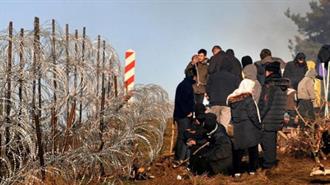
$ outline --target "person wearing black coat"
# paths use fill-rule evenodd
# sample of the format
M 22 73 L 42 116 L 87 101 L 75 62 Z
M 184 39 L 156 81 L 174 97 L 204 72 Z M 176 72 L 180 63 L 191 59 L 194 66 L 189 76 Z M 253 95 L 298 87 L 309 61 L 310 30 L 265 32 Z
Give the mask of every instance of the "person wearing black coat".
M 235 57 L 235 53 L 234 53 L 233 49 L 228 49 L 227 51 L 226 49 L 226 53 L 228 57 L 228 59 L 231 63 L 232 61 L 233 66 L 231 71 L 234 75 L 239 77 L 241 81 L 243 77 L 242 76 L 242 66 L 239 60 Z
M 173 117 L 177 124 L 178 128 L 177 127 L 178 133 L 175 148 L 175 160 L 179 161 L 179 162 L 184 160 L 189 157 L 189 153 L 187 145 L 186 146 L 184 135 L 187 129 L 191 128 L 191 121 L 194 110 L 194 94 L 192 85 L 195 83 L 196 76 L 196 72 L 195 68 L 193 68 L 187 71 L 186 72 L 186 76 L 182 82 L 177 86 L 175 95 L 175 99 L 174 112 Z
M 188 141 L 188 145 L 192 146 L 197 145 L 193 148 L 201 148 L 196 154 L 192 155 L 190 159 L 190 163 L 189 167 L 191 168 L 192 172 L 198 175 L 204 174 L 206 173 L 210 176 L 220 173 L 225 174 L 230 174 L 232 170 L 232 146 L 231 141 L 229 137 L 226 133 L 225 128 L 221 124 L 217 123 L 215 114 L 210 113 L 203 114 L 196 117 L 206 131 L 202 140 L 204 142 L 199 142 L 193 139 L 193 138 Z M 208 145 L 205 145 L 205 142 L 208 142 Z M 199 146 L 204 146 L 203 149 Z
M 259 102 L 259 107 L 262 124 L 263 132 L 262 140 L 261 142 L 263 150 L 263 168 L 269 169 L 275 166 L 277 161 L 276 160 L 277 131 L 283 128 L 283 122 L 287 100 L 287 91 L 289 84 L 289 80 L 281 77 L 280 66 L 280 62 L 272 62 L 274 63 L 267 64 L 265 68 L 266 73 L 266 77 L 265 82 L 263 86 Z
M 229 62 L 224 62 L 217 72 L 211 74 L 208 79 L 206 87 L 206 92 L 209 99 L 210 111 L 210 112 L 214 113 L 217 117 L 217 121 L 225 126 L 226 130 L 231 118 L 230 113 L 230 108 L 228 107 L 226 102 L 228 95 L 238 88 L 240 81 L 239 77 L 236 76 L 229 71 L 232 69 L 232 64 Z
M 247 148 L 249 155 L 249 168 L 248 170 L 251 175 L 255 173 L 257 168 L 258 162 L 258 145 L 261 141 L 262 129 L 260 121 L 260 117 L 257 105 L 252 95 L 253 89 L 255 85 L 254 81 L 248 79 L 244 79 L 241 83 L 238 89 L 228 96 L 228 104 L 231 109 L 233 132 L 233 138 L 232 138 L 234 150 L 233 160 L 235 177 L 240 177 L 242 172 L 242 167 L 241 162 L 244 152 Z
M 215 46 L 212 48 L 213 56 L 209 59 L 208 74 L 208 75 L 212 74 L 218 71 L 220 71 L 219 70 L 225 61 L 227 61 L 227 54 L 222 50 L 220 46 Z
M 298 53 L 295 58 L 294 61 L 288 62 L 286 65 L 283 76 L 284 78 L 288 78 L 290 81 L 291 85 L 290 85 L 293 89 L 297 90 L 299 82 L 303 79 L 308 69 L 308 67 L 306 61 L 306 57 L 304 53 Z

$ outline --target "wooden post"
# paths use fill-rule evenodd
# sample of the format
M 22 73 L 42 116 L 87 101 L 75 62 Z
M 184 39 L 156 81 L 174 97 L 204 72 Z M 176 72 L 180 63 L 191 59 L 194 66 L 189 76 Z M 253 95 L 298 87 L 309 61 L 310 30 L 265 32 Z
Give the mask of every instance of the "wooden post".
M 65 31 L 65 36 L 66 34 L 65 39 L 66 37 L 65 42 L 66 42 L 65 46 L 66 60 L 66 72 L 67 84 L 66 88 L 67 94 L 68 97 L 69 95 L 69 90 L 70 92 L 69 85 L 70 79 L 69 62 L 70 62 L 69 57 L 69 26 L 70 25 L 66 24 Z M 70 102 L 68 99 L 66 106 L 67 107 L 66 110 L 67 126 L 68 129 L 69 127 L 68 128 L 69 122 L 68 124 L 70 108 L 69 103 Z
M 99 150 L 101 151 L 103 149 L 104 143 L 102 136 L 103 135 L 104 125 L 104 118 L 105 100 L 105 75 L 104 71 L 105 65 L 105 41 L 103 41 L 103 49 L 102 66 L 102 80 L 101 89 L 102 87 L 101 96 L 101 103 L 100 120 L 100 128 L 99 126 L 100 132 L 100 136 L 101 144 Z M 100 175 L 102 176 L 106 175 L 105 174 L 104 168 L 102 162 L 100 165 Z
M 100 35 L 98 35 L 97 48 L 97 64 L 96 68 L 97 66 L 96 73 L 96 79 L 97 77 L 96 82 L 97 82 L 96 86 L 97 85 L 96 91 L 96 95 L 98 98 L 99 90 L 99 78 L 100 62 L 100 49 L 101 45 L 100 41 L 101 43 L 100 39 Z
M 115 93 L 115 97 L 118 97 L 118 90 L 117 77 L 118 76 L 114 75 L 114 79 Z
M 19 117 L 20 117 L 22 113 L 23 99 L 22 95 L 23 85 L 23 81 L 24 63 L 24 33 L 24 29 L 21 29 L 20 32 L 20 41 L 19 58 L 19 62 L 20 60 L 19 67 L 19 93 L 18 91 L 19 97 L 19 103 L 20 101 L 19 110 Z
M 111 79 L 111 75 L 109 72 L 108 76 L 107 85 L 107 98 L 110 98 L 111 92 L 111 83 L 112 77 Z M 110 59 L 109 62 L 109 66 L 108 71 L 110 71 L 111 67 L 111 60 L 113 59 Z
M 86 29 L 87 28 L 83 27 L 83 34 L 82 49 L 82 61 L 80 62 L 84 63 L 85 59 L 85 43 L 86 33 Z M 81 88 L 80 93 L 80 98 L 79 113 L 79 122 L 78 120 L 79 125 L 81 124 L 82 120 L 82 105 L 83 107 L 82 102 L 83 92 Z M 81 84 L 83 81 L 83 76 L 81 76 L 80 81 Z
M 51 129 L 52 145 L 52 152 L 54 153 L 56 149 L 56 141 L 55 136 L 56 138 L 57 117 L 57 112 L 56 108 L 57 98 L 56 92 L 57 86 L 56 77 L 57 79 L 56 72 L 56 63 L 57 65 L 56 58 L 56 45 L 55 26 L 55 21 L 53 18 L 52 23 L 52 45 L 51 43 L 52 50 L 53 68 L 53 85 L 54 89 L 53 96 L 53 105 L 51 109 Z
M 100 68 L 100 53 L 101 43 L 101 39 L 100 35 L 98 35 L 97 48 L 97 56 L 96 73 L 96 98 L 97 96 L 96 103 L 96 120 L 97 120 L 99 112 L 99 84 Z
M 39 85 L 38 90 L 39 93 L 41 92 L 40 81 L 40 70 L 37 66 L 40 62 L 40 37 L 39 18 L 35 16 L 34 27 L 34 43 L 33 64 L 33 75 L 32 96 L 32 116 L 34 120 L 35 124 L 36 134 L 37 137 L 38 155 L 41 168 L 41 174 L 43 182 L 45 179 L 45 173 L 44 158 L 43 153 L 44 153 L 43 149 L 42 140 L 42 131 L 40 127 L 40 122 L 41 110 L 37 111 L 36 104 L 36 79 L 38 75 L 38 81 Z M 39 103 L 39 108 L 41 108 L 41 94 L 39 94 Z
M 5 110 L 6 111 L 5 118 L 5 122 L 8 124 L 10 124 L 11 120 L 10 121 L 11 103 L 10 101 L 11 97 L 11 86 L 12 60 L 13 39 L 13 24 L 11 21 L 9 24 L 9 35 L 8 46 L 7 65 L 6 70 L 7 76 L 6 80 L 7 86 L 6 91 Z M 5 133 L 6 141 L 5 139 L 6 144 L 9 143 L 10 137 L 9 128 L 7 127 L 6 126 Z
M 101 98 L 101 103 L 100 120 L 100 132 L 102 133 L 104 129 L 104 117 L 105 101 L 105 75 L 104 71 L 105 65 L 105 41 L 103 41 L 103 49 L 102 66 L 102 82 L 101 86 L 102 90 L 101 95 L 102 95 Z M 102 141 L 103 143 L 103 140 Z

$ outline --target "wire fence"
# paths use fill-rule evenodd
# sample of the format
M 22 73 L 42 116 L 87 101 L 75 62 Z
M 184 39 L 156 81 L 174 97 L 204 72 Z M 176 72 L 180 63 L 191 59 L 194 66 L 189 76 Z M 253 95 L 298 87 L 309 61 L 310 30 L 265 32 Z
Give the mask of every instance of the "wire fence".
M 80 34 L 77 29 L 70 33 L 68 24 L 63 30 L 53 19 L 40 26 L 39 19 L 35 18 L 33 31 L 22 29 L 18 31 L 14 30 L 12 22 L 5 31 L 0 32 L 0 113 L 0 144 L 0 180 L 2 184 L 29 184 L 41 183 L 51 179 L 60 179 L 64 182 L 79 184 L 95 183 L 95 180 L 115 181 L 129 174 L 133 163 L 137 160 L 147 163 L 153 160 L 162 147 L 164 129 L 171 110 L 167 93 L 159 86 L 153 85 L 137 86 L 129 103 L 125 100 L 122 65 L 113 47 L 105 40 L 101 40 L 100 36 L 94 41 L 87 37 L 85 27 Z

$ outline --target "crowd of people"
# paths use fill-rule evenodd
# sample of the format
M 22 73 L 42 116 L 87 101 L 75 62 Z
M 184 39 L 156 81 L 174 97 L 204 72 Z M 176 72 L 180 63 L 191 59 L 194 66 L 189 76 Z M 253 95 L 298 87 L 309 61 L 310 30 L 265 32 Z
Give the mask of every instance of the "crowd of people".
M 314 69 L 308 69 L 305 53 L 298 53 L 293 61 L 286 63 L 282 59 L 272 56 L 270 49 L 263 49 L 260 53 L 260 61 L 253 62 L 250 56 L 243 56 L 240 63 L 232 49 L 224 50 L 217 45 L 212 48 L 213 56 L 208 59 L 206 49 L 200 49 L 197 54 L 193 55 L 185 70 L 185 78 L 177 87 L 175 96 L 174 119 L 177 126 L 177 138 L 174 150 L 175 154 L 174 166 L 186 165 L 194 174 L 207 174 L 211 176 L 219 173 L 226 174 L 239 178 L 243 172 L 247 172 L 251 175 L 256 174 L 258 168 L 271 169 L 277 165 L 277 132 L 284 127 L 303 127 L 304 123 L 298 118 L 297 112 L 307 120 L 313 121 L 315 117 L 313 102 L 315 98 L 314 85 L 314 80 L 319 77 Z M 246 153 L 248 157 L 248 168 L 242 166 L 242 159 Z M 258 162 L 261 157 L 262 161 Z

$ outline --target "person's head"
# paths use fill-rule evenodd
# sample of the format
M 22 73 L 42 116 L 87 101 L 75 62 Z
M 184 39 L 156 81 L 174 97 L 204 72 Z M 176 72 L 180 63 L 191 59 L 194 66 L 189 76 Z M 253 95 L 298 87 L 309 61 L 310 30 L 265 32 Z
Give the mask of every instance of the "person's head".
M 266 64 L 265 69 L 265 76 L 267 77 L 273 74 L 279 74 L 279 75 L 281 74 L 280 63 L 281 62 L 275 61 L 274 62 Z
M 244 78 L 247 79 L 253 80 L 257 80 L 257 69 L 255 65 L 251 64 L 250 64 L 246 66 L 245 66 L 242 71 L 243 73 Z
M 199 62 L 203 62 L 206 58 L 207 54 L 207 51 L 204 49 L 200 49 L 198 52 L 198 60 Z
M 241 61 L 243 68 L 248 65 L 253 63 L 253 61 L 251 57 L 249 56 L 245 56 L 243 57 L 242 57 Z
M 299 63 L 300 64 L 306 63 L 306 57 L 304 53 L 300 52 L 296 55 L 296 56 L 294 60 L 294 61 Z
M 212 50 L 213 56 L 217 54 L 222 50 L 220 46 L 218 45 L 214 45 L 216 46 L 213 46 Z
M 266 49 L 262 49 L 261 53 L 260 51 L 260 56 L 261 60 L 262 60 L 267 57 L 270 56 L 272 56 L 271 51 L 269 49 L 265 48 Z
M 185 77 L 187 78 L 191 78 L 195 80 L 197 75 L 197 72 L 195 68 L 193 67 L 194 68 L 190 68 L 186 70 L 185 71 Z
M 198 58 L 198 55 L 196 54 L 194 54 L 191 59 L 192 61 Z
M 205 116 L 205 120 L 202 125 L 204 129 L 208 132 L 208 134 L 212 135 L 211 131 L 212 132 L 214 132 L 217 128 L 217 118 L 215 114 L 211 113 L 206 113 Z
M 226 51 L 226 55 L 227 54 L 231 56 L 235 56 L 234 50 L 232 49 L 227 49 Z

